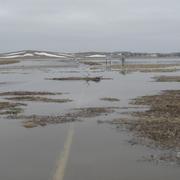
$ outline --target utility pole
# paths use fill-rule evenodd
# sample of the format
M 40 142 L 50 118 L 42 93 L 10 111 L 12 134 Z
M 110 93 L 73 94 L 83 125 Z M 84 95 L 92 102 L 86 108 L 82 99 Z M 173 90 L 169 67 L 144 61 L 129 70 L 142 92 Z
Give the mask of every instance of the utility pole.
M 124 67 L 125 63 L 125 57 L 122 53 L 121 57 L 122 67 Z

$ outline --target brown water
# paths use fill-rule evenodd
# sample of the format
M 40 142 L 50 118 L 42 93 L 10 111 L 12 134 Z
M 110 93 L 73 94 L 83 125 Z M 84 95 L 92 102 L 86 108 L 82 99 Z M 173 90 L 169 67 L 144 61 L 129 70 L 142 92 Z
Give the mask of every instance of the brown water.
M 178 180 L 180 176 L 179 166 L 171 164 L 157 164 L 153 162 L 140 161 L 143 156 L 147 156 L 153 153 L 159 153 L 159 150 L 152 149 L 141 145 L 131 145 L 127 142 L 132 139 L 132 134 L 107 124 L 98 124 L 96 120 L 105 120 L 111 117 L 118 117 L 119 113 L 127 110 L 120 109 L 115 113 L 108 117 L 101 116 L 96 118 L 86 119 L 82 122 L 77 122 L 66 124 L 51 125 L 44 127 L 38 127 L 31 129 L 24 128 L 19 120 L 11 120 L 1 117 L 0 126 L 0 179 L 5 180 L 76 180 L 143 180 L 157 180 L 161 179 L 166 180 Z M 70 61 L 66 62 L 57 61 L 49 59 L 45 61 L 28 60 L 15 65 L 4 65 L 0 67 L 0 82 L 7 82 L 7 84 L 0 84 L 0 92 L 19 90 L 61 92 L 68 92 L 69 94 L 61 95 L 57 97 L 65 97 L 73 99 L 73 102 L 60 104 L 54 103 L 40 103 L 34 102 L 28 103 L 24 113 L 28 115 L 32 114 L 49 115 L 59 115 L 73 108 L 88 107 L 114 106 L 123 107 L 127 106 L 129 100 L 138 96 L 154 94 L 166 89 L 180 89 L 180 83 L 161 83 L 153 82 L 151 78 L 156 75 L 175 74 L 180 76 L 180 72 L 166 73 L 132 73 L 124 75 L 118 72 L 105 71 L 99 70 L 96 72 L 90 71 L 88 67 Z M 55 77 L 82 76 L 88 75 L 109 77 L 114 79 L 102 81 L 98 83 L 93 82 L 75 81 L 55 81 L 45 80 L 45 78 Z M 119 98 L 121 102 L 106 102 L 99 99 L 104 97 L 112 97 Z M 132 62 L 139 63 L 138 59 Z

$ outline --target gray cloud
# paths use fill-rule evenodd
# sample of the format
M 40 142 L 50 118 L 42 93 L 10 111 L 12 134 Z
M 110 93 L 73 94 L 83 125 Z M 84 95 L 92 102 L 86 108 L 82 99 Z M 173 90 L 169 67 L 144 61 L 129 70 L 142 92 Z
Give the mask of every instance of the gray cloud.
M 0 48 L 0 52 L 23 49 L 44 49 L 58 51 L 82 51 L 95 50 L 106 51 L 121 50 L 144 51 L 180 51 L 180 14 L 179 10 L 180 4 L 180 0 L 12 0 L 0 0 L 0 22 L 1 26 L 0 31 L 0 40 L 1 44 Z

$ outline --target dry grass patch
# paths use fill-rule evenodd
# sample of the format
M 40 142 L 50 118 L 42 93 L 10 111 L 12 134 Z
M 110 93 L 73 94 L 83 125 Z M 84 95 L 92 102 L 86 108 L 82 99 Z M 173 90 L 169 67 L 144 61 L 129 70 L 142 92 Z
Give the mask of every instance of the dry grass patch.
M 161 94 L 149 96 L 145 96 L 137 98 L 132 101 L 132 104 L 139 105 L 146 105 L 150 107 L 147 111 L 130 113 L 134 118 L 135 116 L 135 120 L 129 121 L 129 123 L 131 126 L 131 130 L 138 132 L 141 136 L 146 137 L 152 140 L 153 140 L 161 146 L 164 147 L 172 148 L 176 148 L 176 147 L 180 148 L 180 90 L 171 90 L 167 91 L 163 91 Z
M 121 70 L 127 73 L 136 72 L 150 73 L 157 72 L 175 72 L 179 70 L 180 70 L 180 64 L 125 64 L 123 67 L 121 64 L 117 64 L 107 65 L 99 64 L 101 65 L 95 65 L 90 67 L 90 69 L 94 70 L 99 69 L 105 68 L 110 69 L 115 71 L 119 71 Z
M 154 79 L 158 82 L 180 82 L 180 76 L 158 76 L 154 77 Z
M 40 126 L 46 126 L 52 124 L 68 123 L 72 122 L 77 121 L 77 119 L 72 117 L 62 116 L 43 116 L 37 115 L 34 115 L 30 116 L 20 116 L 16 118 L 21 119 L 23 120 L 22 125 L 26 128 L 32 128 Z
M 4 102 L 0 102 L 0 110 L 11 108 L 16 107 L 21 105 L 25 105 L 24 104 L 18 103 Z
M 0 59 L 0 65 L 13 64 L 21 62 L 18 60 L 12 60 L 4 59 Z
M 27 116 L 23 116 L 11 115 L 7 117 L 10 119 L 19 119 L 23 120 L 22 123 L 22 125 L 26 128 L 32 128 L 40 126 L 46 126 L 52 124 L 68 123 L 70 122 L 81 121 L 83 117 L 84 118 L 91 118 L 102 115 L 102 114 L 107 115 L 110 113 L 114 112 L 114 107 L 106 107 L 108 108 L 102 107 L 91 107 L 87 108 L 82 108 L 74 109 L 75 111 L 59 116 L 45 116 L 35 115 Z
M 180 90 L 169 90 L 163 91 L 158 95 L 146 96 L 139 97 L 133 100 L 130 104 L 137 105 L 146 106 L 150 107 L 145 111 L 128 112 L 126 117 L 124 119 L 123 117 L 117 118 L 112 121 L 106 122 L 113 124 L 118 127 L 116 128 L 124 127 L 135 133 L 136 137 L 137 137 L 136 144 L 139 143 L 152 147 L 156 147 L 164 149 L 169 149 L 169 153 L 168 156 L 162 153 L 161 155 L 156 157 L 152 155 L 151 160 L 159 161 L 160 160 L 167 161 L 171 161 L 179 163 L 180 162 L 180 158 L 179 154 L 180 150 Z
M 43 96 L 48 95 L 61 95 L 62 93 L 47 92 L 42 92 L 44 91 L 40 92 L 42 91 L 11 91 L 9 92 L 4 92 L 0 93 L 0 96 L 32 96 L 39 95 Z
M 26 104 L 19 103 L 5 102 L 0 102 L 0 115 L 14 114 L 18 114 L 18 113 L 22 112 L 22 108 L 19 106 L 25 106 Z
M 33 101 L 46 102 L 59 103 L 63 103 L 70 102 L 73 100 L 67 99 L 54 99 L 46 97 L 43 96 L 50 95 L 61 95 L 62 93 L 49 92 L 33 91 L 13 91 L 11 92 L 4 92 L 0 93 L 0 96 L 9 96 L 11 97 L 7 97 L 5 98 L 9 100 L 24 101 Z
M 78 108 L 74 109 L 77 111 L 73 113 L 73 116 L 76 117 L 85 118 L 89 118 L 98 116 L 103 115 L 108 115 L 109 113 L 113 113 L 116 108 L 117 110 L 117 107 L 89 107 L 85 108 Z
M 180 66 L 180 64 L 127 64 L 123 66 L 118 64 L 113 64 L 115 65 L 111 65 L 110 67 L 116 69 L 128 68 L 129 69 L 146 69 L 161 68 L 167 68 Z
M 152 73 L 165 72 L 170 72 L 168 73 L 172 72 L 175 72 L 179 70 L 180 69 L 174 68 L 169 68 L 171 69 L 166 68 L 162 69 L 163 68 L 158 68 L 156 69 L 144 69 L 138 70 L 139 72 L 148 73 Z
M 6 98 L 6 99 L 10 100 L 23 101 L 33 101 L 40 102 L 44 102 L 49 103 L 47 102 L 52 103 L 63 103 L 72 102 L 72 100 L 70 99 L 54 99 L 45 97 L 35 96 L 17 96 L 13 97 Z

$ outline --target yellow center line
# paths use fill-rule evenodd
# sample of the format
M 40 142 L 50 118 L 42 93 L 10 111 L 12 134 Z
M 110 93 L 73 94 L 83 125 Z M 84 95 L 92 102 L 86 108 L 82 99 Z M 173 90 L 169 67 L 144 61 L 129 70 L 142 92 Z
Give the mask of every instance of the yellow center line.
M 67 165 L 67 164 L 69 157 L 71 146 L 73 138 L 74 131 L 74 127 L 73 123 L 71 123 L 69 128 L 66 141 L 65 142 L 63 151 L 60 155 L 59 162 L 58 160 L 57 165 L 55 173 L 53 176 L 53 180 L 63 180 L 64 178 L 65 172 Z

